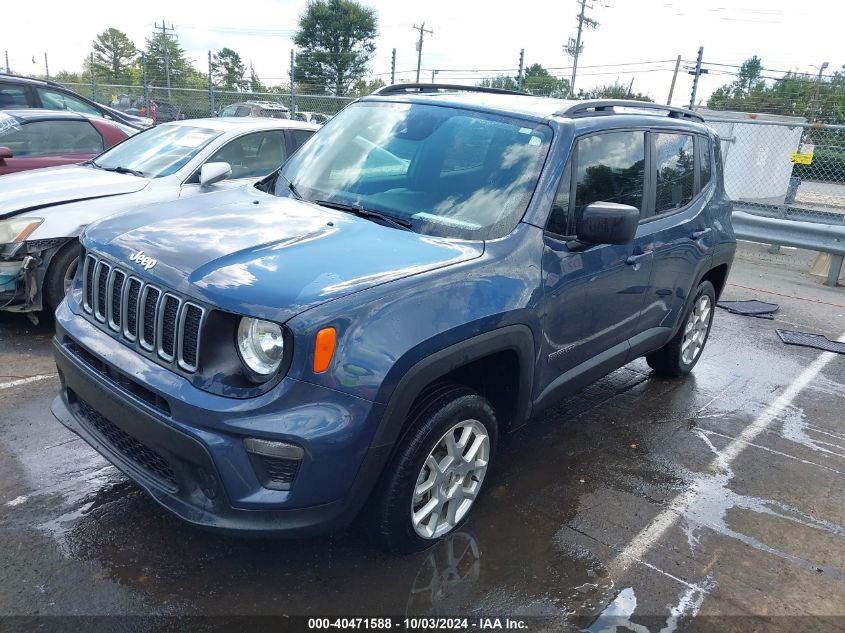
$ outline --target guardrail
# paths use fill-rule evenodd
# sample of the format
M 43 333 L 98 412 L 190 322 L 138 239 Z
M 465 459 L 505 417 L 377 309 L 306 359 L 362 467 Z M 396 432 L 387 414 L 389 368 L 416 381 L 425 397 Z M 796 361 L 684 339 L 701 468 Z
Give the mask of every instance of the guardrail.
M 776 244 L 829 253 L 832 257 L 825 284 L 829 286 L 836 286 L 845 258 L 845 225 L 835 225 L 758 216 L 735 210 L 731 216 L 736 238 L 767 244 Z

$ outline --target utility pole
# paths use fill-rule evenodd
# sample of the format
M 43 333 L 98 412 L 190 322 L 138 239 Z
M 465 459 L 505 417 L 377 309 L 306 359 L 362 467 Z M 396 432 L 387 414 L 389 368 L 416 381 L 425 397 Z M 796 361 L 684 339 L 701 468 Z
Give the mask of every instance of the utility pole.
M 690 110 L 694 110 L 699 79 L 702 74 L 707 74 L 709 71 L 701 69 L 703 54 L 703 46 L 699 48 L 696 63 L 694 69 L 688 69 L 688 73 L 694 76 L 689 108 Z
M 521 91 L 522 87 L 524 66 L 524 49 L 521 49 L 519 59 L 519 68 L 518 72 L 516 86 L 517 84 L 517 91 Z
M 632 93 L 632 88 L 634 81 L 635 77 L 634 79 L 632 76 L 626 96 L 626 98 L 630 98 Z
M 172 24 L 168 27 L 163 19 L 161 26 L 154 22 L 154 29 L 161 30 L 162 39 L 162 43 L 164 47 L 165 67 L 167 91 L 168 95 L 168 100 L 172 101 L 171 88 L 170 58 L 169 37 L 174 34 L 168 33 L 168 31 L 176 31 Z
M 93 50 L 90 54 L 90 70 L 92 93 L 92 100 L 97 101 L 97 88 L 95 71 L 94 60 L 94 55 Z
M 290 56 L 290 82 L 291 80 L 290 88 L 290 112 L 289 116 L 293 118 L 296 112 L 295 78 L 295 53 L 294 49 L 291 49 Z
M 583 49 L 582 41 L 582 32 L 585 27 L 594 29 L 598 27 L 599 23 L 585 15 L 587 0 L 578 0 L 580 4 L 580 12 L 577 16 L 578 27 L 577 28 L 577 34 L 575 39 L 570 38 L 564 49 L 566 53 L 573 57 L 573 65 L 570 84 L 570 96 L 574 96 L 574 91 L 578 60 L 579 56 Z
M 395 83 L 396 57 L 396 48 L 393 48 L 392 50 L 391 65 L 390 85 L 396 84 Z
M 44 56 L 45 70 L 45 74 L 48 81 L 50 78 L 47 53 L 45 51 Z
M 215 99 L 213 87 L 212 66 L 212 53 L 209 49 L 208 54 L 208 86 L 209 96 L 210 116 L 215 116 Z
M 147 64 L 146 52 L 141 52 L 142 75 L 143 95 L 144 99 L 144 103 L 148 106 L 149 100 L 148 87 Z
M 433 30 L 429 30 L 425 29 L 425 22 L 423 22 L 421 26 L 417 27 L 415 24 L 413 27 L 414 29 L 419 31 L 419 39 L 416 46 L 418 53 L 418 62 L 416 76 L 416 83 L 419 83 L 420 79 L 421 62 L 421 58 L 423 45 L 424 36 L 426 33 L 433 36 Z
M 677 77 L 681 60 L 681 55 L 678 55 L 676 61 L 673 77 L 671 83 L 668 97 L 667 101 L 667 105 L 671 105 L 673 95 Z
M 5 51 L 6 72 L 7 74 L 11 74 L 11 72 L 9 62 L 9 57 L 8 50 Z

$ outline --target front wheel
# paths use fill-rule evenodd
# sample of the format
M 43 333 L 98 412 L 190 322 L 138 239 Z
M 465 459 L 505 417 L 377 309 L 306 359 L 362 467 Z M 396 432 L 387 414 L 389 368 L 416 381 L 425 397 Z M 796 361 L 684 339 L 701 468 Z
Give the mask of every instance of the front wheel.
M 494 412 L 489 402 L 477 393 L 460 386 L 450 386 L 434 391 L 422 405 L 417 407 L 408 431 L 403 438 L 371 503 L 367 528 L 375 542 L 390 553 L 408 553 L 424 549 L 457 529 L 466 519 L 483 486 L 497 442 L 497 424 Z
M 77 270 L 82 249 L 78 241 L 74 240 L 73 242 L 64 246 L 56 253 L 51 262 L 44 280 L 43 290 L 44 306 L 52 315 L 71 286 Z
M 691 298 L 685 309 L 683 324 L 677 333 L 664 347 L 647 355 L 645 360 L 656 373 L 670 377 L 678 377 L 689 373 L 698 361 L 708 338 L 711 327 L 716 302 L 714 286 L 708 281 L 702 281 Z

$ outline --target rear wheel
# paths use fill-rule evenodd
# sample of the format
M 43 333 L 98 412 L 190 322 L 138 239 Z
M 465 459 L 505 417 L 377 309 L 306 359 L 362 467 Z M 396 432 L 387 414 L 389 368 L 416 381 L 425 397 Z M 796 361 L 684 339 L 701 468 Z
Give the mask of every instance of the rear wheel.
M 497 441 L 497 425 L 493 409 L 485 398 L 465 387 L 455 386 L 433 392 L 428 401 L 417 407 L 409 430 L 388 467 L 371 503 L 367 529 L 374 541 L 389 553 L 407 553 L 424 549 L 457 529 L 466 519 L 483 486 Z
M 708 338 L 711 327 L 716 302 L 714 286 L 708 281 L 702 281 L 699 285 L 685 309 L 683 324 L 672 340 L 660 349 L 646 356 L 647 363 L 656 373 L 670 377 L 678 377 L 689 373 L 698 361 Z
M 75 240 L 60 249 L 52 259 L 45 278 L 43 287 L 44 307 L 52 315 L 61 302 L 72 283 L 76 273 L 81 253 L 81 245 Z

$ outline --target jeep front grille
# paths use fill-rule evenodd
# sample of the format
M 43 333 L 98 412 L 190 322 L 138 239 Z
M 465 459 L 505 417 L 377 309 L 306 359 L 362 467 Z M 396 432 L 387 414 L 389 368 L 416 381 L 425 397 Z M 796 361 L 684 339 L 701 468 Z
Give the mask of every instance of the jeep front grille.
M 145 351 L 156 355 L 166 362 L 175 363 L 184 371 L 192 373 L 197 370 L 202 327 L 205 313 L 204 308 L 156 285 L 144 281 L 90 253 L 85 258 L 82 277 L 83 285 L 83 310 L 94 318 L 98 325 L 103 324 L 130 344 L 137 344 Z

